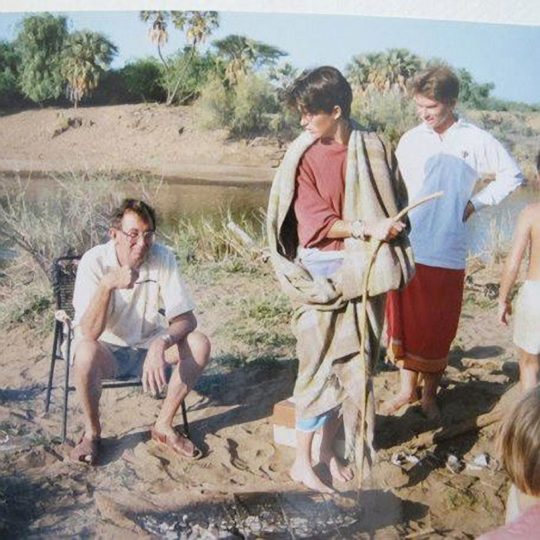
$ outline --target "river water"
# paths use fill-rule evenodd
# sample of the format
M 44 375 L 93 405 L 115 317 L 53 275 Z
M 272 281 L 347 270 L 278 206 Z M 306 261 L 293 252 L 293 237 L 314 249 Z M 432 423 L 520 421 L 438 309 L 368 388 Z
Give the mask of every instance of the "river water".
M 179 219 L 191 219 L 195 220 L 203 218 L 213 220 L 221 219 L 228 211 L 233 218 L 242 216 L 246 219 L 261 220 L 261 212 L 266 209 L 270 185 L 266 183 L 249 184 L 245 183 L 226 184 L 209 182 L 193 181 L 163 183 L 157 192 L 155 206 L 165 222 L 171 223 Z M 496 207 L 487 208 L 474 215 L 469 222 L 469 251 L 473 254 L 489 259 L 497 249 L 507 248 L 511 239 L 517 215 L 526 204 L 534 200 L 540 200 L 540 192 L 531 188 L 520 188 Z M 27 188 L 28 199 L 38 200 L 54 189 L 55 182 L 49 178 L 36 178 L 31 179 Z M 12 178 L 0 176 L 0 183 L 15 182 Z

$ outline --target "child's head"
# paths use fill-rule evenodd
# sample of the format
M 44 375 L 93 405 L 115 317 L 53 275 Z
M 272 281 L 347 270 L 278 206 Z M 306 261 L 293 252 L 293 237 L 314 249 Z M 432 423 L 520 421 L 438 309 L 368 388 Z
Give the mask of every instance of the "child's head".
M 352 91 L 351 86 L 339 70 L 331 66 L 323 66 L 303 72 L 287 90 L 287 103 L 293 108 L 298 108 L 304 113 L 312 114 L 325 113 L 330 114 L 336 106 L 340 107 L 343 119 L 349 119 L 352 99 Z
M 498 442 L 498 448 L 503 464 L 511 479 L 521 492 L 540 498 L 540 386 L 536 386 L 525 394 L 515 406 L 505 420 L 502 426 Z

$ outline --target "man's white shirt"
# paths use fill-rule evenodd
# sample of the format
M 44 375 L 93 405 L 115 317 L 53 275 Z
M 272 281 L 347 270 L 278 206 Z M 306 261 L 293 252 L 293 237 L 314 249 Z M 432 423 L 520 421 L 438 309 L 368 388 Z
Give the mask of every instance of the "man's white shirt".
M 443 197 L 419 206 L 409 213 L 411 225 L 410 239 L 416 261 L 426 265 L 454 269 L 464 269 L 467 253 L 467 226 L 462 220 L 464 210 L 469 199 L 477 211 L 485 206 L 497 204 L 523 182 L 523 175 L 511 156 L 495 138 L 485 131 L 459 118 L 441 136 L 425 124 L 418 125 L 403 135 L 396 150 L 400 170 L 407 187 L 410 203 L 438 191 L 444 191 Z M 473 196 L 476 181 L 487 175 L 495 175 L 495 180 Z
M 194 309 L 195 305 L 190 293 L 181 275 L 173 252 L 162 244 L 152 244 L 145 260 L 139 269 L 139 276 L 136 283 L 132 289 L 117 289 L 112 292 L 108 307 L 106 327 L 99 340 L 115 345 L 148 348 L 151 341 L 166 330 L 168 320 Z M 79 263 L 74 291 L 73 304 L 75 311 L 74 325 L 76 340 L 80 337 L 79 324 L 104 275 L 119 265 L 113 240 L 104 244 L 98 245 L 86 252 Z M 165 309 L 165 317 L 159 313 L 160 308 Z

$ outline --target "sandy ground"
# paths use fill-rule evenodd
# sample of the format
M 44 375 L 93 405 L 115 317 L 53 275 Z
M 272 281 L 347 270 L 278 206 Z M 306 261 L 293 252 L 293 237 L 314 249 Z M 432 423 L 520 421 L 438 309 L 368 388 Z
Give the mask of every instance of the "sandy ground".
M 263 138 L 257 138 L 249 142 L 230 140 L 224 130 L 207 131 L 198 127 L 196 110 L 189 107 L 168 107 L 156 104 L 138 104 L 72 109 L 49 108 L 40 110 L 10 111 L 0 114 L 0 171 L 91 171 L 124 172 L 142 171 L 173 178 L 246 181 L 270 181 L 284 151 L 280 143 Z
M 470 538 L 503 522 L 507 484 L 505 475 L 495 467 L 467 468 L 455 474 L 444 465 L 450 452 L 465 463 L 486 452 L 493 457 L 494 425 L 415 450 L 410 442 L 433 429 L 445 429 L 490 411 L 518 377 L 509 333 L 496 326 L 494 301 L 488 297 L 498 272 L 471 269 L 460 326 L 440 397 L 443 414 L 442 426 L 430 424 L 414 406 L 394 417 L 377 417 L 376 436 L 379 460 L 369 487 L 358 493 L 355 484 L 338 486 L 339 496 L 320 496 L 302 489 L 290 481 L 286 472 L 293 461 L 294 449 L 274 444 L 271 420 L 272 405 L 291 394 L 296 370 L 292 347 L 259 358 L 231 332 L 229 298 L 238 298 L 238 293 L 267 295 L 278 289 L 269 268 L 263 278 L 237 271 L 220 274 L 219 279 L 189 279 L 200 308 L 198 317 L 213 343 L 213 363 L 187 400 L 193 438 L 205 450 L 205 458 L 195 463 L 180 460 L 151 443 L 148 432 L 160 404 L 137 389 L 105 391 L 102 402 L 104 445 L 98 466 L 91 469 L 65 460 L 68 447 L 59 443 L 63 365 L 57 369 L 51 412 L 44 415 L 44 401 L 53 329 L 21 325 L 0 335 L 0 536 L 61 538 L 84 537 L 119 538 L 142 537 L 179 538 Z M 171 177 L 242 181 L 269 180 L 284 151 L 280 143 L 258 139 L 249 143 L 228 140 L 225 132 L 204 132 L 197 128 L 193 110 L 152 105 L 127 105 L 73 110 L 45 109 L 0 115 L 0 171 L 142 170 Z M 390 396 L 398 381 L 396 371 L 380 370 L 375 381 L 378 402 Z M 81 415 L 76 396 L 70 395 L 69 437 L 74 438 L 81 432 Z M 396 452 L 403 452 L 411 459 L 401 466 L 391 463 Z M 234 360 L 240 346 L 253 362 Z M 275 329 L 282 335 L 290 335 L 287 325 Z
M 2 382 L 0 392 L 0 484 L 4 501 L 0 515 L 0 534 L 5 531 L 9 537 L 206 538 L 470 538 L 503 522 L 507 484 L 504 474 L 493 466 L 477 470 L 466 468 L 455 475 L 444 465 L 449 452 L 467 464 L 484 451 L 492 456 L 495 425 L 416 450 L 410 444 L 414 437 L 441 426 L 427 422 L 415 406 L 394 417 L 377 417 L 376 435 L 379 459 L 369 488 L 358 494 L 354 484 L 338 486 L 339 496 L 319 496 L 296 486 L 286 475 L 293 458 L 293 449 L 274 444 L 270 417 L 273 404 L 291 395 L 295 370 L 293 359 L 257 361 L 234 368 L 226 367 L 227 352 L 235 347 L 218 329 L 227 323 L 227 305 L 217 300 L 241 288 L 262 286 L 247 275 L 225 276 L 216 283 L 190 283 L 199 302 L 201 325 L 214 341 L 214 362 L 187 400 L 192 433 L 195 441 L 204 449 L 206 456 L 196 463 L 179 460 L 150 441 L 148 432 L 160 404 L 137 389 L 105 391 L 102 402 L 104 445 L 99 464 L 94 468 L 74 464 L 65 458 L 68 447 L 57 442 L 60 431 L 62 364 L 57 371 L 51 413 L 44 415 L 44 392 L 49 362 L 51 332 L 20 325 L 0 336 Z M 494 302 L 488 298 L 493 274 L 482 270 L 473 273 L 466 289 L 464 311 L 440 398 L 445 428 L 489 411 L 517 378 L 509 332 L 500 330 L 495 323 Z M 385 370 L 376 375 L 377 402 L 390 395 L 397 382 L 397 372 Z M 81 416 L 76 397 L 72 394 L 68 432 L 73 439 L 81 430 Z M 398 451 L 417 457 L 417 463 L 393 464 L 390 457 Z

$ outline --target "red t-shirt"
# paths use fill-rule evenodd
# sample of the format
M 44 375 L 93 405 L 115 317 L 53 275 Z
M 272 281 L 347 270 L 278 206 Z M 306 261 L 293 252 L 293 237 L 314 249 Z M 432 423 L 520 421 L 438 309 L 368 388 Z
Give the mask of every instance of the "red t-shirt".
M 304 154 L 298 166 L 296 178 L 296 190 L 293 204 L 298 226 L 299 245 L 308 248 L 317 248 L 322 251 L 337 250 L 343 250 L 343 239 L 330 239 L 325 236 L 335 222 L 342 219 L 342 213 L 345 184 L 347 146 L 330 139 L 320 140 L 311 146 Z

